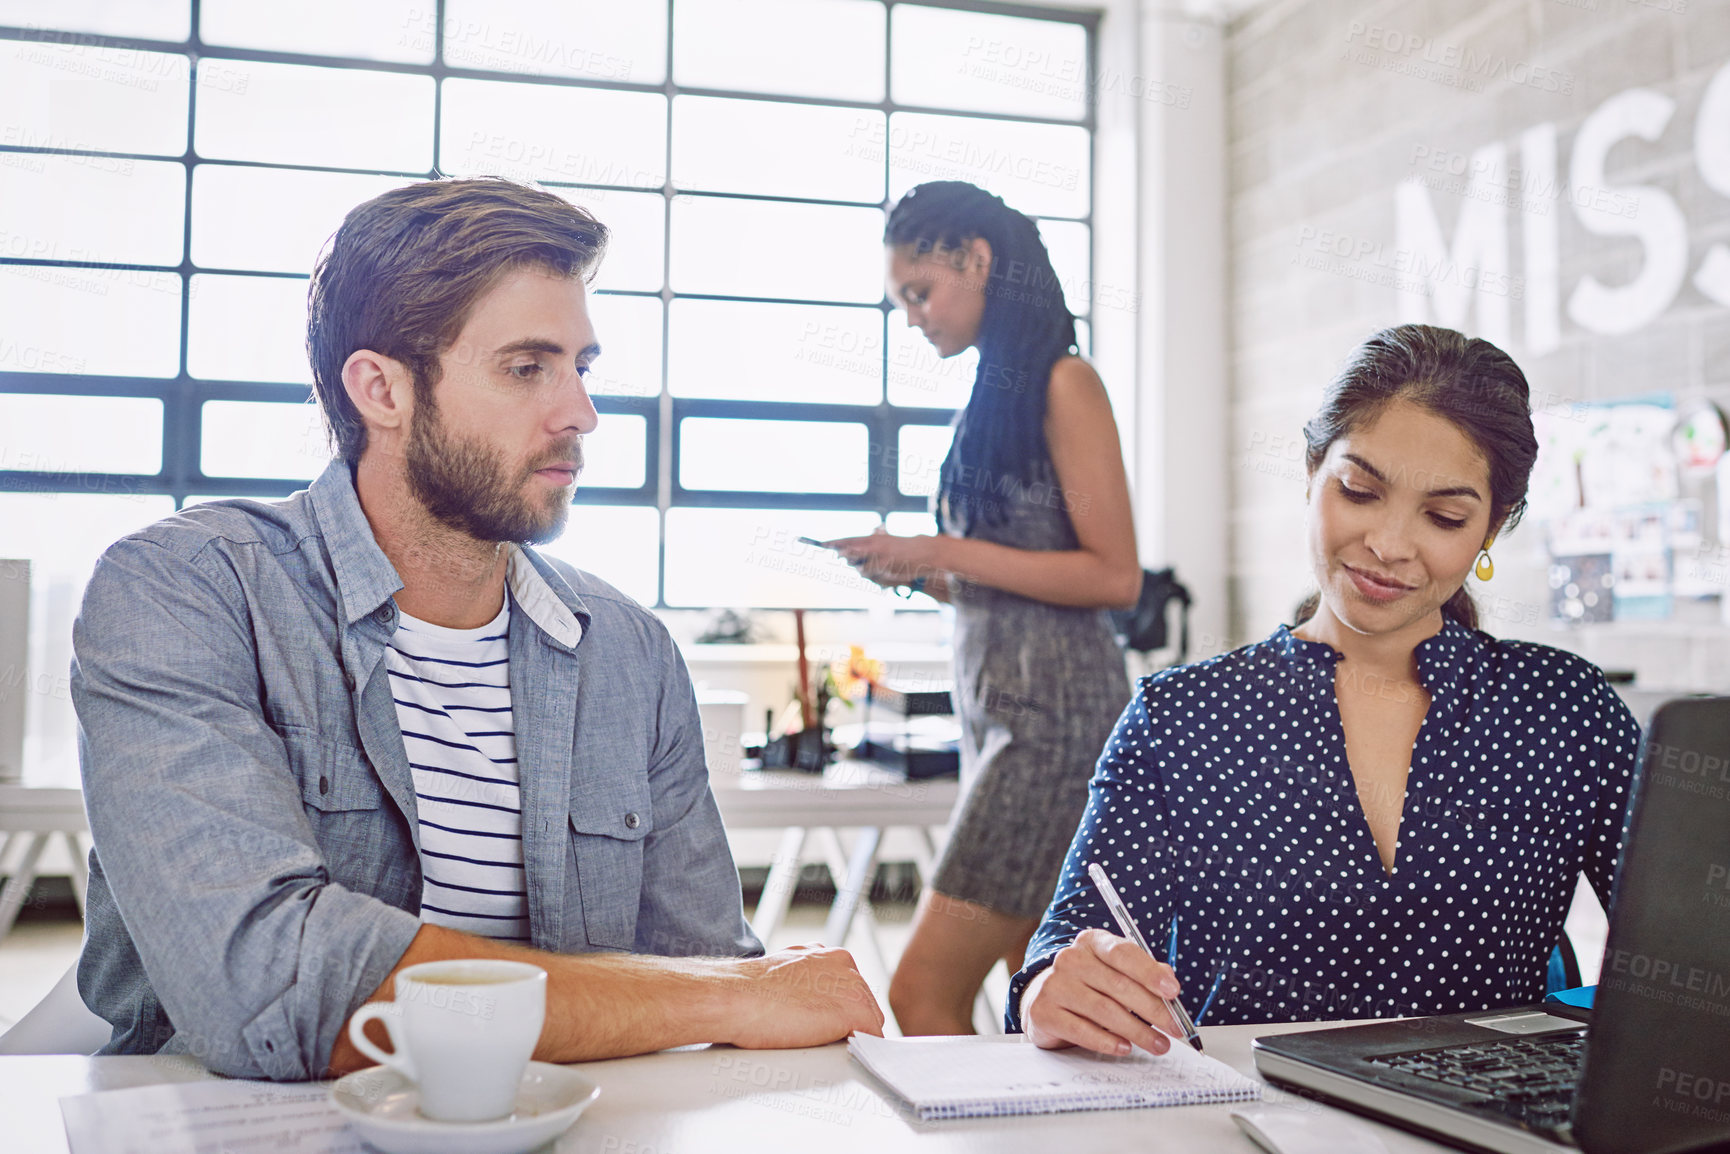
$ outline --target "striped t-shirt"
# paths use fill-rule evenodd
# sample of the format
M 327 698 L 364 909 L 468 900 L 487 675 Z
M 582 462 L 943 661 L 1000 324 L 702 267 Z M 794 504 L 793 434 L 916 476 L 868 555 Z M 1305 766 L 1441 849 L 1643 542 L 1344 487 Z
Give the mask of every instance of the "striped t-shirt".
M 416 790 L 423 876 L 422 921 L 502 940 L 529 941 L 521 832 L 521 805 L 509 683 L 508 640 L 510 597 L 488 625 L 473 629 L 448 629 L 402 614 L 385 656 L 396 710 Z

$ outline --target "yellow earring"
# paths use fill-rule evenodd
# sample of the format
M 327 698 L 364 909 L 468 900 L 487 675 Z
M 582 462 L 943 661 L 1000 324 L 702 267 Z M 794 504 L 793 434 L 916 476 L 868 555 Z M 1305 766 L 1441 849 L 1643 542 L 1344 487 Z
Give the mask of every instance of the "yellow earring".
M 1493 538 L 1486 541 L 1474 567 L 1474 573 L 1480 581 L 1487 582 L 1494 577 L 1494 565 L 1489 553 L 1489 547 L 1493 542 Z

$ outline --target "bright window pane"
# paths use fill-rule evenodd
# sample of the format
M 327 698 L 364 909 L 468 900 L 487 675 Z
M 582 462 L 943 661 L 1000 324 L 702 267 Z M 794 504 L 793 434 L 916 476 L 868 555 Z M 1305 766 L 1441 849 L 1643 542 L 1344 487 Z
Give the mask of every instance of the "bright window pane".
M 197 151 L 204 157 L 408 172 L 428 171 L 432 165 L 433 82 L 430 77 L 355 69 L 247 62 L 229 65 L 238 71 L 235 82 L 224 87 L 200 87 L 196 130 Z
M 202 405 L 201 471 L 208 477 L 261 478 L 310 481 L 326 468 L 332 454 L 318 406 L 310 403 L 266 403 L 210 401 Z
M 130 264 L 179 265 L 183 250 L 185 169 L 177 163 L 108 160 L 99 166 L 82 157 L 6 157 L 6 161 L 23 160 L 27 163 L 0 165 L 0 202 L 6 219 L 0 229 L 0 256 Z
M 690 489 L 856 494 L 866 492 L 868 429 L 862 424 L 839 422 L 754 420 L 723 418 L 688 418 L 681 421 L 679 473 L 681 486 Z
M 652 397 L 661 393 L 662 303 L 658 298 L 595 294 L 588 298 L 591 321 L 602 351 L 585 380 L 585 386 L 592 395 Z
M 953 439 L 953 430 L 948 426 L 926 425 L 906 425 L 899 430 L 898 445 L 899 450 L 896 463 L 897 486 L 902 493 L 912 496 L 927 497 L 935 494 L 939 486 L 941 467 Z
M 190 30 L 189 0 L 0 0 L 0 25 L 47 28 L 112 36 L 162 40 L 185 40 Z
M 884 193 L 883 116 L 880 112 L 735 99 L 685 96 L 675 98 L 673 112 L 673 183 L 682 189 L 767 194 L 880 203 Z M 797 146 L 741 147 L 743 140 L 797 142 Z
M 974 111 L 1080 120 L 1085 116 L 1087 58 L 1085 28 L 1076 24 L 900 4 L 895 7 L 891 34 L 893 99 L 898 103 Z
M 1094 286 L 1091 275 L 1091 231 L 1087 225 L 1075 222 L 1043 220 L 1036 225 L 1045 245 L 1062 288 L 1066 304 L 1072 313 L 1087 315 Z
M 556 189 L 551 190 L 587 210 L 609 228 L 610 233 L 607 249 L 594 282 L 596 290 L 659 291 L 663 283 L 666 229 L 664 197 L 658 193 L 637 193 L 614 190 Z
M 875 308 L 678 299 L 671 303 L 669 386 L 674 396 L 842 404 L 877 404 L 882 395 L 882 314 Z
M 19 371 L 157 377 L 174 377 L 179 370 L 179 337 L 182 282 L 177 273 L 15 266 L 0 268 L 0 371 Z
M 887 396 L 892 405 L 923 408 L 958 409 L 966 404 L 977 372 L 978 356 L 976 349 L 969 348 L 948 359 L 940 358 L 931 344 L 916 330 L 907 325 L 904 310 L 890 312 L 887 321 L 888 367 Z
M 261 4 L 254 0 L 203 0 L 200 11 L 201 37 L 206 43 L 278 51 L 430 64 L 433 58 L 432 7 L 423 0 L 298 0 L 293 5 Z
M 156 474 L 161 470 L 162 401 L 148 398 L 0 394 L 0 469 L 57 473 Z M 83 487 L 77 479 L 70 479 L 67 488 Z M 0 540 L 0 553 L 9 547 Z
M 891 512 L 885 516 L 885 531 L 899 536 L 936 535 L 937 529 L 935 517 L 931 513 Z M 917 601 L 910 607 L 917 607 Z
M 604 487 L 639 488 L 644 484 L 646 476 L 646 420 L 642 416 L 611 413 L 602 415 L 596 431 L 583 437 L 584 468 L 579 479 L 579 487 Z
M 312 378 L 305 347 L 308 281 L 300 278 L 227 276 L 203 274 L 192 277 L 188 359 L 188 373 L 203 379 L 311 383 Z
M 659 514 L 654 507 L 597 505 L 573 504 L 565 532 L 553 542 L 537 547 L 538 551 L 561 560 L 608 581 L 629 596 L 646 605 L 655 604 L 659 563 Z
M 884 96 L 885 7 L 879 0 L 680 0 L 675 6 L 675 81 L 682 86 L 765 92 L 877 102 Z
M 801 510 L 670 509 L 666 517 L 666 602 L 676 606 L 864 608 L 890 595 L 858 574 L 835 553 L 798 542 L 799 535 L 821 540 L 868 534 L 880 523 L 875 513 Z
M 666 98 L 658 94 L 455 79 L 445 81 L 439 156 L 439 170 L 450 175 L 498 175 L 520 180 L 543 180 L 581 184 L 660 187 L 665 179 Z
M 187 137 L 189 63 L 184 55 L 99 49 L 80 45 L 0 41 L 0 143 L 61 151 L 93 150 L 171 155 L 184 153 Z M 121 170 L 131 162 L 92 157 L 87 164 Z M 8 157 L 8 164 L 23 164 L 34 158 Z
M 71 579 L 65 621 L 68 631 L 64 639 L 68 644 L 70 621 L 81 591 L 102 551 L 122 537 L 173 513 L 171 497 L 107 493 L 74 493 L 42 494 L 0 493 L 0 524 L 6 525 L 5 557 L 32 560 L 32 601 L 42 598 L 56 578 Z M 118 485 L 124 482 L 112 480 L 101 483 Z
M 208 164 L 200 164 L 194 169 L 192 259 L 197 266 L 310 274 L 319 252 L 353 207 L 405 182 L 401 178 Z
M 707 197 L 676 197 L 672 206 L 672 288 L 681 292 L 874 303 L 882 299 L 884 259 L 882 246 L 883 214 L 879 209 L 800 204 Z
M 961 180 L 975 184 L 1001 196 L 1010 207 L 1027 214 L 1078 217 L 1087 214 L 1090 200 L 1089 136 L 1085 128 L 898 112 L 889 119 L 889 182 L 891 199 L 897 199 L 913 186 L 932 180 Z
M 444 49 L 446 64 L 468 68 L 656 84 L 665 80 L 666 34 L 666 5 L 658 1 L 621 3 L 616 0 L 447 0 Z M 432 4 L 421 3 L 421 21 L 427 35 L 432 32 Z
M 77 726 L 68 688 L 72 623 L 82 598 L 82 592 L 99 555 L 116 540 L 172 513 L 172 498 L 128 492 L 129 479 L 109 477 L 83 477 L 80 492 L 43 494 L 0 493 L 0 526 L 5 526 L 0 554 L 31 561 L 31 597 L 27 668 L 31 684 L 44 686 L 47 691 L 27 694 L 25 709 L 24 783 L 48 787 L 78 787 Z

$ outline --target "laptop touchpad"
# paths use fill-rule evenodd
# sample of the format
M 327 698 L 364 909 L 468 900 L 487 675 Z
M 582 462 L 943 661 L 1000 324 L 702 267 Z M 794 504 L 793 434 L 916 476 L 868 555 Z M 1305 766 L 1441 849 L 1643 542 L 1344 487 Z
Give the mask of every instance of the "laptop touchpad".
M 1513 1014 L 1505 1014 L 1486 1017 L 1465 1019 L 1469 1024 L 1510 1034 L 1523 1035 L 1563 1030 L 1584 1030 L 1585 1026 L 1579 1021 L 1560 1017 L 1539 1011 L 1529 1011 Z

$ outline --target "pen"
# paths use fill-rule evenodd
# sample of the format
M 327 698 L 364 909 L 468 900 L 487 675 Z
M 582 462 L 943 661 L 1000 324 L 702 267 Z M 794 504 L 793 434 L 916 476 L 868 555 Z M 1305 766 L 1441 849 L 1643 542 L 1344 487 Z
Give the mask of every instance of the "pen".
M 1088 868 L 1089 875 L 1115 920 L 1122 935 L 1151 957 L 1157 959 L 1104 870 L 1098 863 L 1092 863 Z M 1198 1051 L 1203 1051 L 1201 1039 L 1192 1020 L 1178 998 L 1163 999 L 1187 1042 Z

